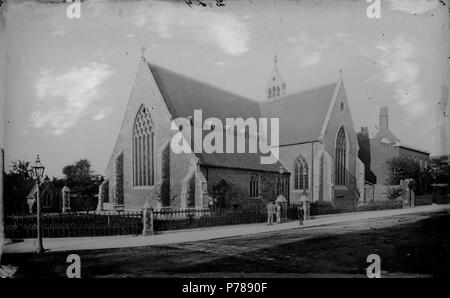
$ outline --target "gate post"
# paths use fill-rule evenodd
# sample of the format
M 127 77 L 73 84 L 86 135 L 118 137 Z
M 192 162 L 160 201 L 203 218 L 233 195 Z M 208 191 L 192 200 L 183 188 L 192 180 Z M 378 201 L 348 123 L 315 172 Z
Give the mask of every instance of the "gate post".
M 146 204 L 143 209 L 143 234 L 144 236 L 149 235 L 154 235 L 153 216 L 153 208 L 152 208 Z

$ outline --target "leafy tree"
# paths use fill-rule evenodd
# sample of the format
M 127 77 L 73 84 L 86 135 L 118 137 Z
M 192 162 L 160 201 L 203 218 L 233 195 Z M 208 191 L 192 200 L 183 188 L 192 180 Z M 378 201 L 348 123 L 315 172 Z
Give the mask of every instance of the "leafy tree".
M 91 169 L 91 164 L 89 160 L 85 159 L 80 159 L 80 160 L 74 163 L 75 164 L 68 165 L 63 168 L 63 173 L 66 177 L 67 181 L 73 183 L 82 183 L 89 182 L 93 173 Z
M 412 178 L 416 180 L 420 179 L 423 175 L 422 171 L 419 164 L 412 159 L 407 157 L 402 156 L 400 157 L 395 157 L 388 160 L 387 163 L 390 172 L 389 177 L 387 183 L 396 185 L 400 183 L 400 180 L 405 179 Z
M 94 196 L 98 193 L 98 189 L 99 185 L 103 182 L 103 177 L 94 173 L 91 168 L 91 162 L 87 159 L 81 159 L 73 164 L 65 166 L 62 171 L 66 177 L 65 182 L 71 189 L 72 193 L 75 193 L 84 198 L 90 198 Z
M 18 213 L 26 212 L 26 197 L 28 193 L 33 187 L 35 182 L 30 176 L 28 170 L 30 163 L 29 161 L 21 160 L 15 160 L 17 161 L 12 161 L 8 171 L 4 177 L 5 192 L 4 201 L 4 210 L 5 214 Z
M 450 165 L 448 162 L 446 157 L 439 157 L 441 158 L 436 158 L 431 160 L 429 167 L 429 173 L 432 179 L 433 183 L 445 183 L 450 184 Z
M 12 161 L 10 168 L 9 175 L 12 175 L 25 180 L 33 178 L 29 174 L 28 170 L 30 166 L 30 162 L 29 161 L 19 160 L 15 160 L 17 161 Z

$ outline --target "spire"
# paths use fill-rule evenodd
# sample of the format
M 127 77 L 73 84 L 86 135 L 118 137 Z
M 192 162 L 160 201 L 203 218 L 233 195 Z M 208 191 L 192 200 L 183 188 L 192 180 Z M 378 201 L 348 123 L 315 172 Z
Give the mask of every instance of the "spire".
M 274 56 L 273 64 L 273 68 L 269 78 L 265 89 L 266 97 L 268 99 L 275 99 L 280 97 L 286 94 L 286 84 L 278 70 L 277 65 L 278 61 L 278 57 L 276 53 Z
M 141 56 L 142 60 L 146 61 L 144 60 L 146 60 L 145 57 L 145 53 L 146 49 L 145 46 L 142 46 L 141 51 L 142 55 Z

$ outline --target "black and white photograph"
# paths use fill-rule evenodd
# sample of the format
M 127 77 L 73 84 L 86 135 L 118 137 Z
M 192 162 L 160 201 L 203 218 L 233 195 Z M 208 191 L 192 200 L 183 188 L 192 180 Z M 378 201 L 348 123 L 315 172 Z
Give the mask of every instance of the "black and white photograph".
M 298 279 L 349 278 L 386 278 L 441 279 L 450 277 L 450 0 L 0 0 L 0 276 L 4 284 L 10 279 L 133 278 L 178 280 L 170 289 L 176 295 L 210 295 L 252 294 L 256 296 L 275 291 L 274 279 L 281 279 L 294 287 Z M 155 281 L 151 288 L 164 287 Z

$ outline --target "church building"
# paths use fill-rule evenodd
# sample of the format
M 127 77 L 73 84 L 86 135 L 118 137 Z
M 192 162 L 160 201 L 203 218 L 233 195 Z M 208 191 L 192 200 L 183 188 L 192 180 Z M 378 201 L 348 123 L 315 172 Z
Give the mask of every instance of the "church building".
M 120 130 L 107 167 L 104 181 L 100 188 L 98 209 L 140 209 L 145 205 L 155 208 L 244 208 L 264 205 L 276 199 L 278 194 L 283 194 L 291 205 L 301 200 L 334 202 L 340 200 L 353 200 L 359 196 L 364 186 L 364 165 L 358 158 L 358 144 L 341 72 L 336 82 L 305 91 L 290 94 L 277 66 L 277 56 L 265 89 L 265 98 L 261 100 L 251 99 L 152 64 L 142 57 Z M 188 133 L 182 128 L 174 127 L 174 120 L 181 116 L 195 123 L 194 110 L 201 110 L 203 118 L 215 117 L 225 122 L 226 118 L 258 119 L 263 118 L 279 118 L 279 160 L 272 164 L 261 164 L 261 152 L 229 153 L 219 153 L 173 152 L 170 143 L 176 133 Z M 247 131 L 241 132 L 224 127 L 225 133 L 244 134 L 246 146 L 255 136 Z M 190 146 L 194 147 L 191 136 Z M 209 130 L 216 129 L 212 125 Z

